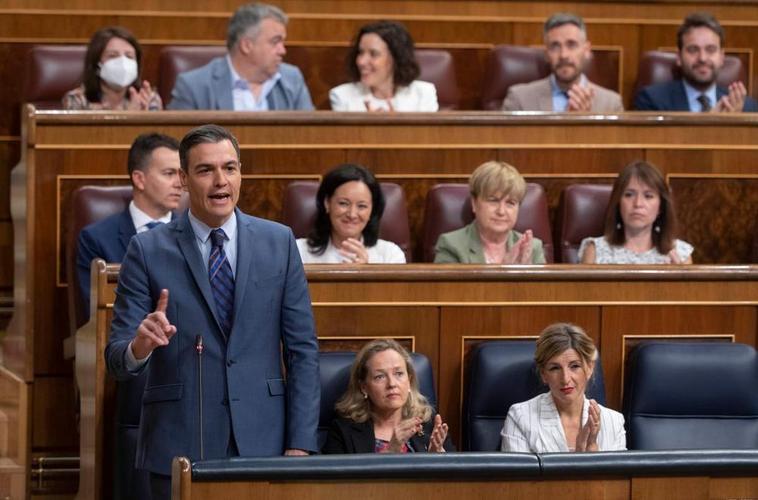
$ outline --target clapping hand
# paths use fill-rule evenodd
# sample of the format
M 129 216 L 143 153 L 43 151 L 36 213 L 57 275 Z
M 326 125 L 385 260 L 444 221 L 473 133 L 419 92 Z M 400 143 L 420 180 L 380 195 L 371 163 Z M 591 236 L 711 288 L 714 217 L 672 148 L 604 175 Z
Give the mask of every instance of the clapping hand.
M 428 448 L 428 452 L 434 452 L 443 453 L 446 451 L 443 446 L 447 436 L 448 430 L 448 425 L 442 421 L 441 415 L 437 414 L 434 419 L 434 427 L 430 439 Z
M 128 107 L 129 110 L 140 110 L 144 111 L 149 109 L 150 100 L 152 96 L 152 89 L 148 81 L 144 80 L 139 90 L 135 89 L 133 86 L 129 86 L 128 89 L 129 100 Z
M 391 438 L 388 451 L 397 453 L 401 451 L 404 444 L 415 434 L 421 432 L 422 428 L 422 421 L 417 416 L 406 420 L 403 420 L 394 427 L 392 438 Z
M 532 246 L 533 234 L 531 230 L 526 230 L 522 235 L 517 242 L 512 245 L 505 253 L 503 261 L 504 264 L 532 264 Z
M 742 112 L 747 92 L 747 91 L 744 85 L 740 80 L 729 85 L 728 90 L 728 94 L 722 97 L 711 110 L 713 112 Z
M 341 246 L 338 250 L 339 252 L 347 263 L 360 264 L 364 264 L 368 263 L 368 252 L 366 248 L 360 240 L 353 238 L 348 238 L 342 242 Z
M 600 408 L 597 402 L 593 398 L 589 402 L 588 420 L 577 435 L 576 446 L 576 452 L 587 451 L 598 451 L 597 438 L 600 428 Z
M 166 315 L 166 311 L 168 303 L 169 293 L 168 289 L 162 289 L 155 311 L 147 315 L 140 324 L 137 330 L 136 336 L 130 345 L 135 359 L 140 360 L 145 358 L 156 348 L 162 346 L 166 346 L 177 330 L 175 326 L 170 323 Z
M 591 111 L 593 98 L 594 98 L 594 88 L 587 86 L 583 86 L 577 83 L 573 85 L 567 92 L 569 99 L 567 107 L 567 111 Z

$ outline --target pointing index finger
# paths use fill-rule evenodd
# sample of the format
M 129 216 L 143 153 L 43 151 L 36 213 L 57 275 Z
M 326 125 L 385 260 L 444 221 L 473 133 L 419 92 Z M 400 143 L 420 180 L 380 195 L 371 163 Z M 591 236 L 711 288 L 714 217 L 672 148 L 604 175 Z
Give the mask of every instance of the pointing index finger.
M 167 308 L 168 301 L 169 295 L 169 289 L 162 289 L 156 307 L 155 312 L 160 312 L 165 313 Z

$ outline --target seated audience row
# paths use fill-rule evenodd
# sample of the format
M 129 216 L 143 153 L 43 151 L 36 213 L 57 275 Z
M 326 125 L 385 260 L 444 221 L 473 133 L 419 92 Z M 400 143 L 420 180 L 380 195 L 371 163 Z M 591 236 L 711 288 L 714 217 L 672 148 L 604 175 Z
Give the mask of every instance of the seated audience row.
M 264 4 L 250 4 L 239 7 L 229 21 L 226 56 L 216 58 L 204 66 L 180 74 L 175 83 L 168 109 L 288 110 L 313 110 L 314 106 L 302 73 L 297 67 L 284 63 L 287 17 L 278 7 Z M 439 107 L 435 85 L 418 79 L 420 73 L 412 37 L 401 23 L 389 21 L 378 21 L 362 26 L 351 44 L 346 63 L 351 82 L 337 86 L 329 92 L 331 108 L 336 111 L 437 111 Z M 716 82 L 724 61 L 724 30 L 714 17 L 705 13 L 695 13 L 686 17 L 677 34 L 677 64 L 681 73 L 680 79 L 643 88 L 636 96 L 634 106 L 636 110 L 716 112 L 758 111 L 758 104 L 748 96 L 744 83 L 736 80 L 723 89 Z M 620 94 L 590 81 L 585 73 L 592 53 L 584 21 L 575 14 L 557 13 L 546 20 L 543 30 L 545 60 L 550 68 L 550 76 L 532 82 L 510 86 L 501 107 L 507 111 L 581 111 L 603 113 L 624 111 Z M 157 110 L 162 108 L 161 99 L 148 82 L 141 80 L 141 49 L 133 35 L 123 28 L 109 27 L 95 33 L 87 50 L 82 86 L 67 93 L 63 100 L 65 109 L 112 109 Z

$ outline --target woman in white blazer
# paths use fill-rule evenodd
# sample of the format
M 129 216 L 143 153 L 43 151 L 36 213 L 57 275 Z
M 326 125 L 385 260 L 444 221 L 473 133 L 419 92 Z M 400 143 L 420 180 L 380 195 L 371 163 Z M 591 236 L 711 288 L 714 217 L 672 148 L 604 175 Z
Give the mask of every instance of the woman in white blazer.
M 590 337 L 578 326 L 566 323 L 558 323 L 549 326 L 541 333 L 536 345 L 535 360 L 540 377 L 549 388 L 549 392 L 541 394 L 530 400 L 512 405 L 508 413 L 501 435 L 501 451 L 509 451 L 540 453 L 610 451 L 626 449 L 624 419 L 621 414 L 585 397 L 585 389 L 592 376 L 597 351 Z
M 348 55 L 347 64 L 349 73 L 353 81 L 338 86 L 330 90 L 329 94 L 332 111 L 402 111 L 433 112 L 439 109 L 435 87 L 432 83 L 416 80 L 420 72 L 414 51 L 414 43 L 409 33 L 402 24 L 390 21 L 380 21 L 363 26 L 358 33 Z

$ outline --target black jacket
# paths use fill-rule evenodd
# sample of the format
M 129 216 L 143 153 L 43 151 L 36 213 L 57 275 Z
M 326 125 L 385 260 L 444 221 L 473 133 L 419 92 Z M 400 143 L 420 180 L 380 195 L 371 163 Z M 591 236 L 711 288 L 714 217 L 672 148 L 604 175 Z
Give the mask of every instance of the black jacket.
M 363 423 L 359 423 L 345 418 L 337 418 L 332 421 L 325 444 L 322 449 L 323 454 L 375 453 L 375 438 L 373 422 L 369 420 Z M 415 435 L 410 439 L 410 444 L 416 452 L 426 452 L 433 428 L 433 419 L 423 424 L 423 436 Z M 444 450 L 449 451 L 456 451 L 448 435 L 444 443 Z

